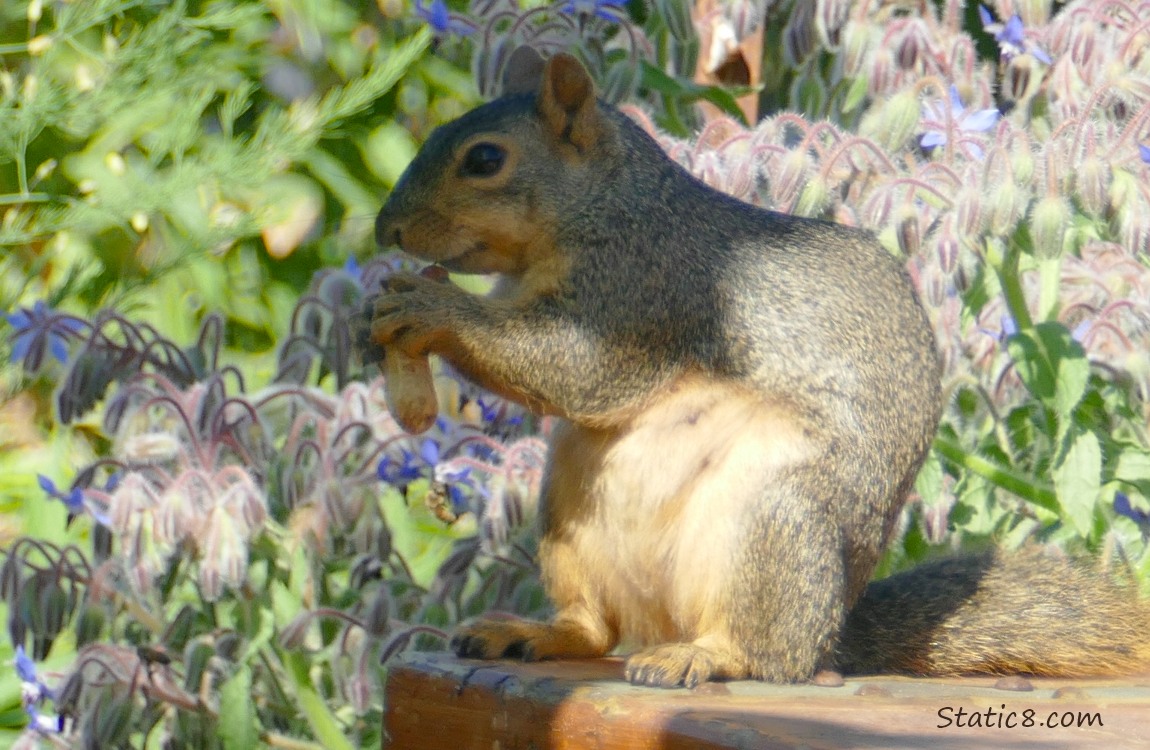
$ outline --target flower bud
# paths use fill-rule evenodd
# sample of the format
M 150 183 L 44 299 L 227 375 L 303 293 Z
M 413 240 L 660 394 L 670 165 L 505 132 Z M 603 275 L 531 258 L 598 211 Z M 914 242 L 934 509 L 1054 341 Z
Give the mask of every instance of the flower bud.
M 1026 184 L 1032 181 L 1034 170 L 1034 155 L 1027 140 L 1020 138 L 1018 143 L 1011 149 L 1010 160 L 1014 181 L 1018 184 Z
M 1120 168 L 1112 171 L 1109 189 L 1109 204 L 1119 210 L 1124 210 L 1138 192 L 1138 182 L 1136 177 L 1126 169 Z
M 987 203 L 989 210 L 987 218 L 987 227 L 991 235 L 998 236 L 1008 236 L 1013 234 L 1020 218 L 1020 199 L 1022 191 L 1011 180 L 1006 180 L 992 190 L 990 197 Z
M 682 0 L 655 0 L 654 5 L 659 16 L 663 20 L 674 39 L 678 41 L 688 41 L 695 39 L 695 29 L 692 19 L 690 9 L 691 4 Z
M 841 34 L 843 49 L 842 58 L 843 72 L 848 77 L 854 78 L 861 75 L 867 54 L 871 50 L 873 36 L 871 26 L 852 19 L 844 26 Z
M 876 103 L 871 108 L 874 118 L 869 113 L 860 126 L 860 133 L 877 141 L 887 151 L 898 151 L 913 134 L 918 125 L 921 113 L 920 103 L 913 91 L 908 89 L 891 97 L 884 103 Z
M 797 216 L 816 217 L 823 213 L 830 201 L 830 192 L 826 181 L 820 174 L 815 173 L 803 188 L 798 198 L 793 211 Z
M 382 585 L 377 587 L 377 591 L 370 604 L 364 617 L 364 627 L 368 634 L 377 638 L 382 638 L 390 632 L 390 618 L 392 607 L 390 591 L 387 586 Z
M 952 276 L 957 270 L 959 265 L 960 243 L 955 230 L 954 216 L 947 216 L 944 220 L 936 239 L 936 250 L 939 261 L 939 266 L 945 276 Z
M 800 148 L 789 152 L 783 157 L 777 177 L 772 186 L 772 196 L 778 204 L 788 204 L 798 193 L 801 185 L 811 167 L 811 160 L 804 148 Z
M 106 617 L 103 607 L 96 605 L 86 605 L 75 623 L 76 641 L 76 647 L 80 648 L 87 644 L 95 642 L 101 638 Z
M 1025 102 L 1034 95 L 1041 84 L 1042 77 L 1040 71 L 1035 70 L 1037 63 L 1036 59 L 1031 55 L 1014 56 L 1009 62 L 1004 77 L 1003 93 L 1010 102 Z
M 903 206 L 899 210 L 895 220 L 895 235 L 900 252 L 908 258 L 917 254 L 921 247 L 920 212 L 911 206 Z
M 47 35 L 39 35 L 28 40 L 27 45 L 27 51 L 30 56 L 38 56 L 42 54 L 52 47 L 53 43 L 53 39 Z
M 105 157 L 105 165 L 113 175 L 120 176 L 126 172 L 126 162 L 118 152 L 113 151 L 107 153 Z
M 1110 209 L 1109 198 L 1109 191 L 1111 180 L 1111 172 L 1109 164 L 1097 155 L 1091 154 L 1082 160 L 1077 171 L 1074 176 L 1076 192 L 1085 211 L 1094 218 L 1100 218 L 1106 215 Z
M 604 100 L 614 103 L 625 101 L 632 99 L 638 86 L 640 78 L 640 61 L 628 58 L 612 65 L 607 72 L 603 83 L 601 95 Z
M 954 214 L 957 233 L 972 240 L 976 240 L 984 231 L 987 221 L 987 217 L 983 207 L 985 198 L 980 191 L 974 188 L 966 187 L 961 190 L 955 199 Z
M 50 158 L 41 163 L 37 168 L 34 174 L 34 179 L 38 182 L 48 178 L 53 174 L 58 164 L 56 159 Z
M 1066 228 L 1070 217 L 1070 211 L 1065 199 L 1058 195 L 1048 195 L 1037 202 L 1033 207 L 1030 218 L 1031 233 L 1035 257 L 1042 259 L 1052 259 L 1061 256 Z
M 824 0 L 817 3 L 814 21 L 816 32 L 823 46 L 832 51 L 836 51 L 839 45 L 844 24 L 849 16 L 851 4 L 848 0 Z
M 887 46 L 878 46 L 870 57 L 870 71 L 867 77 L 869 86 L 868 93 L 873 97 L 885 96 L 893 85 L 895 76 L 894 54 Z
M 817 47 L 817 39 L 813 21 L 815 3 L 795 3 L 789 21 L 783 31 L 783 47 L 784 59 L 789 66 L 800 66 Z
M 1020 17 L 1025 27 L 1038 27 L 1046 25 L 1050 19 L 1052 0 L 1014 0 L 1014 10 Z

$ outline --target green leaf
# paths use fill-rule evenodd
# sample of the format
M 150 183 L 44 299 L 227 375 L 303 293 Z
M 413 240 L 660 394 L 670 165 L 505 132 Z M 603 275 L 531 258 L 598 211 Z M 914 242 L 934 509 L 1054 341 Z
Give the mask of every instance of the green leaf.
M 289 652 L 282 655 L 290 685 L 294 693 L 297 705 L 313 730 L 316 738 L 329 750 L 354 750 L 354 747 L 344 734 L 339 722 L 331 712 L 325 700 L 316 688 L 309 673 L 309 663 L 306 657 L 299 653 Z
M 938 499 L 941 494 L 943 485 L 943 475 L 942 466 L 936 453 L 932 451 L 928 455 L 915 480 L 915 487 L 925 505 L 933 505 Z
M 220 689 L 219 733 L 224 750 L 245 750 L 258 746 L 260 731 L 252 702 L 252 677 L 250 668 L 246 665 L 242 665 L 233 676 L 223 683 Z
M 1113 478 L 1129 486 L 1136 487 L 1139 493 L 1150 498 L 1150 453 L 1136 446 L 1127 446 L 1121 452 L 1114 467 Z
M 866 98 L 868 90 L 868 79 L 864 76 L 860 76 L 852 79 L 849 90 L 848 90 L 842 106 L 843 113 L 849 113 L 864 102 Z
M 1036 324 L 1032 329 L 1019 331 L 1007 340 L 1007 349 L 1014 362 L 1020 378 L 1031 393 L 1066 421 L 1083 397 L 1089 378 L 1089 364 L 1083 348 L 1062 324 L 1054 322 Z
M 738 104 L 735 94 L 723 88 L 711 86 L 702 86 L 687 80 L 673 77 L 654 66 L 644 61 L 642 65 L 642 86 L 669 97 L 690 101 L 701 99 L 706 100 L 737 121 L 746 125 L 745 116 Z
M 1093 528 L 1094 513 L 1101 487 L 1102 454 L 1098 439 L 1091 431 L 1071 432 L 1067 439 L 1071 441 L 1065 453 L 1053 469 L 1054 484 L 1063 518 L 1067 519 L 1080 537 L 1088 537 Z

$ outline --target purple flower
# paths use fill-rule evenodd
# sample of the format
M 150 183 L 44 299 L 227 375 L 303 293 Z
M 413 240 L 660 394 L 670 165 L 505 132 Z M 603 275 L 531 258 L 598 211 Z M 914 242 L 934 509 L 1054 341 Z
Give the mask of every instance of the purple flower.
M 1141 526 L 1150 527 L 1150 513 L 1137 509 L 1133 508 L 1128 496 L 1124 493 L 1118 491 L 1115 495 L 1113 507 L 1115 512 L 1132 520 Z
M 18 644 L 15 650 L 14 667 L 22 685 L 22 702 L 24 710 L 29 718 L 29 728 L 42 733 L 53 733 L 62 731 L 63 716 L 48 716 L 40 714 L 38 706 L 45 698 L 54 699 L 54 692 L 39 679 L 34 662 L 26 653 L 22 644 Z
M 995 22 L 991 12 L 983 5 L 979 5 L 979 14 L 985 31 L 994 35 L 995 39 L 999 45 L 1002 55 L 1008 59 L 1012 57 L 1028 53 L 1046 65 L 1052 64 L 1052 60 L 1047 53 L 1033 43 L 1026 39 L 1024 25 L 1019 15 L 1015 14 L 1008 19 L 1005 24 Z
M 78 487 L 74 488 L 67 494 L 59 490 L 51 479 L 43 475 L 37 474 L 39 487 L 52 498 L 62 501 L 66 507 L 70 515 L 78 515 L 83 513 L 85 509 L 82 490 Z
M 1150 146 L 1139 144 L 1139 152 L 1140 158 L 1143 163 L 1150 164 Z
M 409 451 L 402 450 L 402 462 L 398 464 L 389 456 L 385 456 L 377 466 L 377 476 L 380 480 L 396 486 L 402 486 L 423 476 L 423 472 L 420 466 L 414 461 L 415 455 Z
M 14 664 L 17 674 L 22 682 L 29 683 L 39 686 L 40 682 L 36 672 L 35 665 L 31 658 L 27 656 L 26 652 L 22 644 L 16 645 Z
M 968 133 L 985 132 L 994 127 L 1000 117 L 998 109 L 990 108 L 968 113 L 963 104 L 955 86 L 951 85 L 949 89 L 949 103 L 937 102 L 925 104 L 925 122 L 939 129 L 928 130 L 920 138 L 920 146 L 925 150 L 930 150 L 948 142 L 949 123 L 954 123 L 960 131 Z M 982 158 L 982 149 L 972 145 L 971 152 L 975 158 Z
M 457 36 L 465 36 L 474 32 L 475 28 L 473 24 L 462 17 L 449 12 L 445 0 L 431 0 L 430 5 L 425 5 L 422 0 L 416 0 L 415 7 L 416 14 L 430 26 L 437 37 L 456 35 Z
M 562 6 L 561 11 L 569 14 L 583 16 L 594 16 L 612 23 L 620 23 L 626 18 L 626 0 L 569 0 Z
M 38 371 L 47 353 L 62 363 L 68 359 L 67 338 L 82 329 L 84 323 L 78 319 L 57 313 L 46 306 L 43 301 L 37 301 L 32 308 L 22 308 L 13 313 L 4 315 L 7 322 L 15 331 L 10 337 L 13 343 L 13 347 L 10 362 L 24 360 L 26 369 L 32 372 Z
M 424 440 L 421 445 L 420 455 L 427 464 L 433 467 L 439 462 L 440 452 L 440 448 L 437 442 L 429 438 Z
M 59 489 L 50 478 L 43 475 L 37 474 L 38 482 L 41 489 L 52 498 L 63 502 L 68 512 L 68 524 L 78 516 L 86 514 L 91 515 L 96 522 L 106 527 L 111 527 L 111 522 L 107 513 L 96 510 L 85 503 L 82 488 L 76 487 L 66 493 Z M 113 491 L 120 478 L 114 473 L 109 479 L 105 492 Z

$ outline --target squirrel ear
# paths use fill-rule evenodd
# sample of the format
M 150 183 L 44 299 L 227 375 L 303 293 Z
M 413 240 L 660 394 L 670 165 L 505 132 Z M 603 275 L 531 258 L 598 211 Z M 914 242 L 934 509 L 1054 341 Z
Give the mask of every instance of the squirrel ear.
M 502 85 L 502 94 L 517 94 L 534 93 L 539 90 L 545 67 L 545 60 L 535 48 L 525 45 L 520 45 L 513 50 L 504 69 Z
M 581 150 L 593 145 L 598 136 L 597 107 L 594 85 L 587 71 L 578 59 L 568 54 L 559 53 L 547 60 L 537 101 L 538 112 L 556 137 L 566 139 Z

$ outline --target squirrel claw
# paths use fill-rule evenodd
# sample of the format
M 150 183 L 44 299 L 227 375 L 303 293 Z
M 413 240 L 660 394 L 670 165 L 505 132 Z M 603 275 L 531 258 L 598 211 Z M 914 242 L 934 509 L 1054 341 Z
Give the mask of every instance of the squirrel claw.
M 626 679 L 633 684 L 667 688 L 681 687 L 694 688 L 710 679 L 719 672 L 714 657 L 709 651 L 690 643 L 672 643 L 634 654 L 626 660 L 624 671 Z

